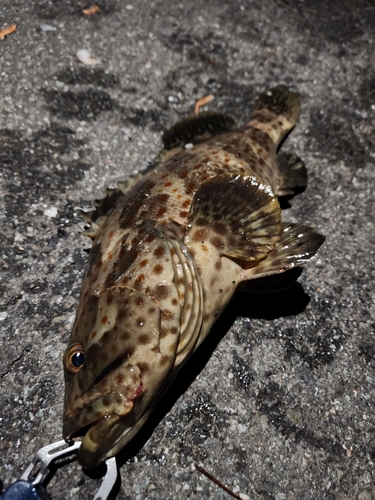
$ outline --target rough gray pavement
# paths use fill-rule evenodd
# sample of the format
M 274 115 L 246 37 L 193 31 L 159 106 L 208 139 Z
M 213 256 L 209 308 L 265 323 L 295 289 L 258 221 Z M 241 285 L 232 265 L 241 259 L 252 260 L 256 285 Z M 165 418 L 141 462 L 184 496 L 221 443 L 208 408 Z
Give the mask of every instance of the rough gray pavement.
M 93 199 L 103 197 L 105 187 L 147 166 L 159 150 L 161 130 L 192 111 L 195 101 L 210 93 L 216 97 L 207 109 L 220 109 L 244 123 L 259 92 L 274 84 L 284 84 L 300 94 L 303 108 L 300 122 L 284 144 L 284 150 L 295 151 L 305 160 L 310 177 L 306 191 L 293 199 L 283 218 L 312 225 L 328 237 L 323 249 L 290 291 L 266 296 L 238 295 L 216 325 L 207 344 L 188 365 L 136 443 L 120 456 L 122 485 L 117 499 L 223 499 L 231 497 L 193 468 L 196 461 L 245 499 L 288 500 L 375 498 L 375 339 L 375 227 L 375 163 L 375 7 L 372 0 L 295 1 L 291 0 L 171 1 L 97 0 L 102 12 L 85 17 L 86 0 L 2 0 L 0 4 L 0 29 L 16 22 L 17 30 L 0 42 L 0 113 L 1 210 L 0 402 L 1 461 L 0 476 L 5 485 L 16 479 L 39 446 L 60 439 L 63 392 L 62 354 L 73 322 L 89 242 L 79 234 L 83 227 L 78 209 L 91 207 Z M 75 462 L 60 469 L 48 487 L 54 499 L 90 499 L 100 480 L 86 476 Z M 83 66 L 74 54 L 84 48 L 102 62 L 95 67 Z

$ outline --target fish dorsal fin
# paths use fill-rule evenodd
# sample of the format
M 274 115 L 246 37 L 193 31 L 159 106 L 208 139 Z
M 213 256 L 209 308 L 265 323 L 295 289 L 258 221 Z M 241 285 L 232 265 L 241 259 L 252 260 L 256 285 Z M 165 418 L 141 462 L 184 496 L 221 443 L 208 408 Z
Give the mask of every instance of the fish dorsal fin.
M 166 150 L 171 150 L 175 148 L 182 147 L 189 143 L 195 144 L 214 136 L 227 132 L 236 128 L 236 124 L 232 118 L 220 112 L 215 111 L 201 112 L 197 115 L 191 115 L 179 121 L 170 128 L 165 131 L 162 137 L 163 145 Z
M 282 232 L 281 213 L 278 201 L 269 187 L 263 184 L 256 177 L 246 177 L 230 174 L 232 175 L 216 176 L 203 183 L 196 193 L 188 216 L 186 241 L 192 244 L 204 245 L 204 240 L 208 239 L 218 250 L 221 255 L 241 261 L 244 268 L 255 265 L 265 257 L 274 247 Z
M 282 236 L 273 249 L 261 263 L 251 269 L 247 270 L 244 279 L 253 279 L 280 273 L 292 268 L 300 266 L 310 260 L 317 252 L 326 238 L 310 227 L 292 223 L 282 223 L 283 229 Z
M 91 226 L 81 233 L 93 239 L 101 226 L 103 225 L 121 197 L 125 195 L 133 186 L 143 178 L 144 174 L 142 172 L 129 177 L 127 180 L 118 183 L 117 188 L 112 189 L 108 188 L 106 190 L 106 195 L 104 198 L 95 200 L 94 203 L 95 209 L 90 211 L 81 211 L 84 220 Z

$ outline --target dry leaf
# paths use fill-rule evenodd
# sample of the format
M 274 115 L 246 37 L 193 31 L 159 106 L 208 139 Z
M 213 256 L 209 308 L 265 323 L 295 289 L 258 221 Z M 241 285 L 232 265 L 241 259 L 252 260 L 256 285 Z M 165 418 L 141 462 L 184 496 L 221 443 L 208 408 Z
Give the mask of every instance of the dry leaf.
M 92 6 L 83 10 L 82 12 L 86 15 L 92 15 L 97 13 L 100 12 L 100 9 L 98 5 L 93 5 L 95 6 Z
M 206 104 L 210 102 L 214 99 L 214 96 L 212 95 L 208 95 L 197 101 L 195 105 L 195 114 L 198 114 L 201 107 Z
M 5 36 L 6 36 L 12 33 L 16 30 L 17 26 L 18 25 L 14 24 L 2 30 L 0 30 L 0 40 L 4 40 Z
M 76 54 L 76 55 L 80 62 L 81 62 L 86 65 L 95 65 L 100 64 L 100 60 L 99 60 L 92 58 L 92 57 L 89 51 L 85 49 L 80 49 Z

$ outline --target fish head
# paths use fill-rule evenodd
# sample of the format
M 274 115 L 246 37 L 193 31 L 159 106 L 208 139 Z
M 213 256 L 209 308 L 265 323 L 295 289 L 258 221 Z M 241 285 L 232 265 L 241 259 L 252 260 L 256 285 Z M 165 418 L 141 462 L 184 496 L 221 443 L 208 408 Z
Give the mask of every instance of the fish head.
M 70 341 L 64 355 L 65 391 L 63 422 L 63 435 L 66 440 L 82 436 L 82 444 L 78 453 L 78 459 L 83 467 L 90 468 L 95 467 L 107 458 L 116 454 L 133 436 L 141 425 L 158 388 L 165 375 L 158 362 L 159 351 L 160 309 L 155 299 L 136 290 L 124 287 L 112 287 L 81 301 Z

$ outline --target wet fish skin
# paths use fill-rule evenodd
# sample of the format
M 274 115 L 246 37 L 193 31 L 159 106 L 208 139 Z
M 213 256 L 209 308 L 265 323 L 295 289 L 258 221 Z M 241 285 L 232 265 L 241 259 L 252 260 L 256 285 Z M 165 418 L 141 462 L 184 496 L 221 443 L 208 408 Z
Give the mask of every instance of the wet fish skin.
M 253 279 L 280 273 L 304 263 L 316 254 L 324 238 L 309 227 L 283 223 L 277 195 L 291 192 L 296 172 L 279 168 L 276 155 L 277 146 L 298 119 L 300 108 L 299 99 L 283 86 L 268 90 L 260 96 L 250 121 L 243 128 L 235 129 L 232 121 L 214 114 L 182 121 L 168 132 L 169 150 L 164 151 L 156 167 L 134 185 L 122 184 L 105 199 L 90 216 L 93 244 L 83 283 L 74 328 L 63 360 L 66 384 L 63 423 L 64 439 L 84 435 L 78 458 L 86 468 L 94 467 L 126 445 L 144 423 L 156 402 L 184 363 L 202 342 L 240 284 Z M 183 148 L 187 140 L 195 145 L 189 149 Z

